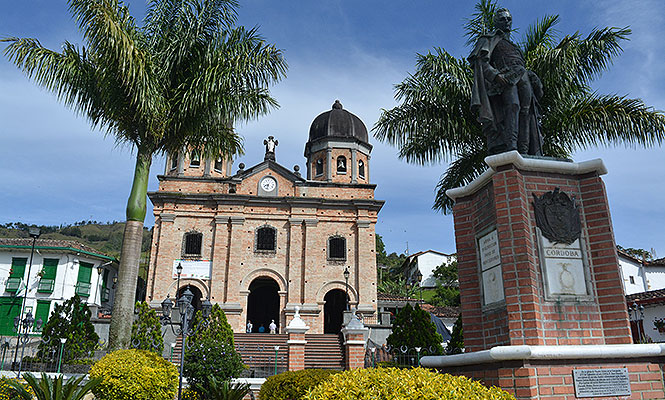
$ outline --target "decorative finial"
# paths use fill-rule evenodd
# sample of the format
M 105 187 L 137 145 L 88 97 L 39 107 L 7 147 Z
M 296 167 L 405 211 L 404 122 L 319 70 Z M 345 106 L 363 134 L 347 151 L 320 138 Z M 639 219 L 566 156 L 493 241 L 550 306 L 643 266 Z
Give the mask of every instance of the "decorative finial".
M 239 172 L 243 172 L 244 168 L 245 168 L 245 164 L 244 163 L 240 163 L 238 166 L 239 168 Z
M 300 171 L 299 173 L 300 167 L 298 165 L 294 165 L 294 167 L 293 167 L 295 175 L 300 176 Z
M 339 100 L 335 100 L 334 104 L 332 105 L 332 109 L 341 109 L 339 110 L 343 109 L 342 105 Z
M 263 143 L 266 147 L 266 151 L 264 159 L 265 161 L 270 160 L 275 161 L 275 149 L 278 144 L 278 141 L 272 136 L 268 136 L 268 137 Z

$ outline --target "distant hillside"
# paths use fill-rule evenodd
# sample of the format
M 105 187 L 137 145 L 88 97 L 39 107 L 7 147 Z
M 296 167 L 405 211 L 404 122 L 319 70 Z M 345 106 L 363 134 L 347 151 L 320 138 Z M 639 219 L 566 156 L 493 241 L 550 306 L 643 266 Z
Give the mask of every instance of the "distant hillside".
M 124 223 L 115 221 L 104 223 L 96 221 L 81 221 L 70 225 L 50 226 L 38 226 L 41 232 L 40 238 L 49 239 L 54 239 L 75 240 L 87 245 L 101 252 L 115 257 L 120 259 L 121 250 L 124 228 Z M 0 237 L 14 238 L 15 237 L 29 237 L 28 232 L 28 228 L 35 225 L 29 225 L 19 222 L 0 224 Z M 139 276 L 145 279 L 147 276 L 147 267 L 151 243 L 152 230 L 144 227 L 143 235 L 142 250 L 141 269 Z

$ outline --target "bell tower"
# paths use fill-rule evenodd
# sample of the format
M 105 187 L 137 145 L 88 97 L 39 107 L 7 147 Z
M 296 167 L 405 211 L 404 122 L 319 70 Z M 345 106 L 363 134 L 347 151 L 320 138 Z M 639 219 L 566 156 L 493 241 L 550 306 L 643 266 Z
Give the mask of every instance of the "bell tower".
M 304 155 L 307 159 L 307 180 L 348 184 L 369 184 L 369 161 L 372 147 L 369 143 L 367 129 L 364 123 L 355 115 L 343 109 L 342 104 L 337 99 L 332 106 L 332 109 L 317 116 L 311 124 L 308 143 L 306 143 Z
M 223 178 L 231 175 L 232 167 L 232 159 L 220 155 L 214 159 L 204 157 L 202 153 L 199 149 L 191 148 L 180 150 L 177 154 L 168 154 L 166 159 L 164 175 L 171 176 L 206 177 Z

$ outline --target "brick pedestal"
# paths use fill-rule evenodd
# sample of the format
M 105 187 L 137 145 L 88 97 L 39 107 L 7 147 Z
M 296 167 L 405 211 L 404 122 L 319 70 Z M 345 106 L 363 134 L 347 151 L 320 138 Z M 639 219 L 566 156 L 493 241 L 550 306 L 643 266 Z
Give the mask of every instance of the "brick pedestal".
M 355 369 L 364 368 L 365 356 L 365 346 L 368 333 L 368 329 L 363 326 L 358 320 L 354 319 L 346 326 L 342 330 L 345 339 L 344 344 L 345 349 L 346 367 L 348 369 Z
M 486 158 L 491 169 L 466 187 L 448 191 L 455 200 L 454 216 L 465 345 L 467 351 L 478 351 L 501 345 L 548 345 L 623 344 L 632 342 L 606 193 L 600 175 L 606 172 L 601 160 L 578 163 L 523 158 L 515 151 Z M 586 298 L 566 298 L 546 299 L 543 272 L 534 212 L 534 195 L 540 196 L 557 188 L 573 198 L 578 206 L 582 229 L 581 242 L 587 265 L 590 295 Z M 500 275 L 503 285 L 502 300 L 489 303 L 483 290 L 483 278 L 480 268 L 479 238 L 496 229 L 500 253 Z
M 289 323 L 285 330 L 289 336 L 287 341 L 288 349 L 288 371 L 303 370 L 305 367 L 305 346 L 306 344 L 305 335 L 309 328 L 301 318 L 299 312 L 301 307 L 296 307 L 294 317 Z
M 665 345 L 633 345 L 619 268 L 607 197 L 601 177 L 606 171 L 601 159 L 578 163 L 521 157 L 516 151 L 485 158 L 490 169 L 465 187 L 450 190 L 446 193 L 455 200 L 454 217 L 465 346 L 467 354 L 443 357 L 423 357 L 420 365 L 480 379 L 487 385 L 495 385 L 511 392 L 519 399 L 574 399 L 573 369 L 628 368 L 633 399 L 664 398 L 662 368 L 665 363 Z M 579 215 L 581 233 L 575 243 L 563 245 L 545 238 L 536 223 L 534 200 L 549 192 L 555 197 L 560 191 L 573 199 Z M 554 212 L 547 215 L 556 223 L 556 218 L 565 218 L 565 213 Z

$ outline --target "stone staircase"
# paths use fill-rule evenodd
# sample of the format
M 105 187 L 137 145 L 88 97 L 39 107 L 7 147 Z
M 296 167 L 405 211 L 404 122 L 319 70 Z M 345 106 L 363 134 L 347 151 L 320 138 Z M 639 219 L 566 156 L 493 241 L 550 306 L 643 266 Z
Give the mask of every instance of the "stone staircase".
M 343 370 L 345 368 L 344 349 L 340 335 L 336 334 L 310 334 L 305 336 L 307 343 L 305 347 L 305 368 L 317 368 Z
M 284 334 L 252 333 L 235 333 L 234 338 L 236 350 L 241 355 L 243 362 L 249 369 L 258 370 L 274 370 L 275 366 L 275 357 L 277 353 L 277 372 L 286 370 L 288 366 L 288 347 L 287 345 L 288 335 Z M 280 346 L 276 353 L 275 346 Z

